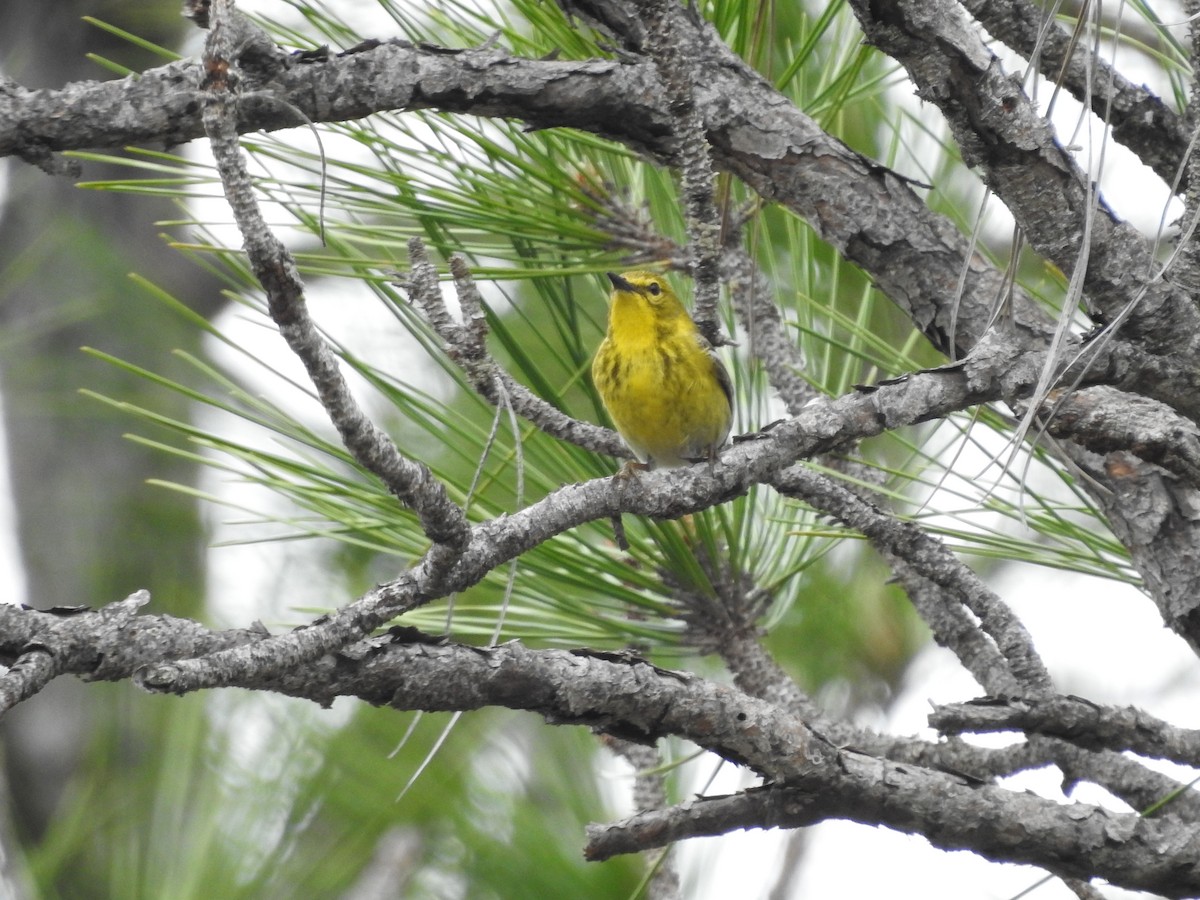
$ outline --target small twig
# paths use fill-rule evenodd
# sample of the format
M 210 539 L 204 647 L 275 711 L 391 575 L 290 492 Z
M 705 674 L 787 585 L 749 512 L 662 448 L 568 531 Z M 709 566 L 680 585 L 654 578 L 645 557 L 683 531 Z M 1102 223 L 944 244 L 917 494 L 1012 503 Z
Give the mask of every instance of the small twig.
M 1073 879 L 1067 878 L 1062 881 L 1080 900 L 1106 900 L 1106 895 L 1086 881 L 1078 879 Z
M 1104 749 L 1133 752 L 1146 757 L 1170 760 L 1184 765 L 1200 766 L 1200 730 L 1180 728 L 1136 708 L 1103 706 L 1072 696 L 1055 695 L 1041 698 L 1013 698 L 943 705 L 936 707 L 929 717 L 930 726 L 945 734 L 984 733 L 1015 730 L 1055 737 L 1087 749 Z
M 619 513 L 610 517 L 610 520 L 614 536 L 614 541 L 618 549 L 623 552 L 628 551 L 630 547 L 624 526 L 622 517 Z
M 693 317 L 703 336 L 714 346 L 722 345 L 717 312 L 719 294 L 718 263 L 720 253 L 721 225 L 713 194 L 714 174 L 704 123 L 693 94 L 694 86 L 701 83 L 692 63 L 681 54 L 673 29 L 674 18 L 683 14 L 683 9 L 671 0 L 639 0 L 638 4 L 646 27 L 647 55 L 654 64 L 663 83 L 670 110 L 677 124 L 675 131 L 676 155 L 681 174 L 681 184 L 689 237 L 689 263 L 695 286 Z
M 709 554 L 701 542 L 695 541 L 693 551 L 697 562 L 707 576 L 712 593 L 668 583 L 678 615 L 687 625 L 685 640 L 700 652 L 719 654 L 739 688 L 749 694 L 800 716 L 810 723 L 824 717 L 823 712 L 764 648 L 758 623 L 773 598 L 767 590 L 755 584 L 751 574 L 734 570 L 726 554 Z
M 44 645 L 34 644 L 26 648 L 8 670 L 0 678 L 0 716 L 21 702 L 37 694 L 64 671 L 63 655 L 50 647 Z
M 463 325 L 456 323 L 444 304 L 436 273 L 423 243 L 418 237 L 409 241 L 411 271 L 403 286 L 424 313 L 427 320 L 444 343 L 449 358 L 457 364 L 477 393 L 493 405 L 508 402 L 514 412 L 551 436 L 591 451 L 624 459 L 632 456 L 615 431 L 569 417 L 518 382 L 495 361 L 486 348 L 487 327 L 481 300 L 465 259 L 457 254 L 451 255 L 450 266 L 463 316 Z
M 1200 794 L 1182 781 L 1150 768 L 1136 758 L 1120 752 L 1104 750 L 1091 751 L 1059 739 L 1046 738 L 1035 734 L 1028 737 L 1030 744 L 1041 745 L 1049 761 L 1063 773 L 1063 791 L 1068 794 L 1079 783 L 1091 783 L 1099 786 L 1144 816 L 1165 807 L 1172 815 L 1192 823 L 1200 819 Z

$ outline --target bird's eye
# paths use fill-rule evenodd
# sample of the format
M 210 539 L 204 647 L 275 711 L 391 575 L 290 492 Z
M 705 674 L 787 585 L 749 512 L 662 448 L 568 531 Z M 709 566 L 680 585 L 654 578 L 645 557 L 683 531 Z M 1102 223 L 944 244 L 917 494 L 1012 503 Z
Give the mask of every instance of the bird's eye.
M 661 293 L 661 289 L 660 285 L 656 282 L 652 282 L 648 285 L 647 289 L 650 294 L 657 296 Z

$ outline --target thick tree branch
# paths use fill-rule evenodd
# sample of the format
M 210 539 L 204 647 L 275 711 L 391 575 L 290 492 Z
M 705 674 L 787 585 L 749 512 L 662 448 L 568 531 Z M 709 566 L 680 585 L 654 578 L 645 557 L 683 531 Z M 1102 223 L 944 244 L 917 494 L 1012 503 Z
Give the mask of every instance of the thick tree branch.
M 126 599 L 96 610 L 76 608 L 37 610 L 0 603 L 0 664 L 9 665 L 20 658 L 28 646 L 35 646 L 54 657 L 58 674 L 72 674 L 87 680 L 115 681 L 130 678 L 138 668 L 159 661 L 199 656 L 260 640 L 268 635 L 267 630 L 257 623 L 251 628 L 214 632 L 193 621 L 167 616 L 138 616 L 137 612 L 151 601 L 147 591 L 137 591 Z
M 373 640 L 354 652 L 362 667 L 322 661 L 322 669 L 336 682 L 333 689 L 399 708 L 454 709 L 494 703 L 536 711 L 558 723 L 576 722 L 643 741 L 670 732 L 757 770 L 764 761 L 777 781 L 798 778 L 811 820 L 841 817 L 927 835 L 935 845 L 1037 864 L 1064 876 L 1101 876 L 1124 886 L 1160 890 L 1168 896 L 1184 896 L 1200 882 L 1200 841 L 1190 825 L 1180 822 L 1154 822 L 1081 804 L 1061 805 L 1038 797 L 975 784 L 954 776 L 844 752 L 831 759 L 826 745 L 805 728 L 797 746 L 789 750 L 796 721 L 777 707 L 698 679 L 631 663 L 555 651 L 531 651 L 516 645 L 487 649 L 422 644 L 410 646 Z M 666 845 L 672 838 L 664 834 L 629 849 Z M 1169 845 L 1172 873 L 1164 872 L 1161 853 Z M 770 760 L 756 756 L 765 747 Z M 977 827 L 963 827 L 964 817 Z
M 582 724 L 629 740 L 650 741 L 669 734 L 681 737 L 789 785 L 745 795 L 761 799 L 749 807 L 716 807 L 688 818 L 710 822 L 708 832 L 689 823 L 686 834 L 722 833 L 736 827 L 797 827 L 830 818 L 844 818 L 926 835 L 937 847 L 972 850 L 989 858 L 1028 862 L 1067 877 L 1104 877 L 1118 885 L 1180 897 L 1200 892 L 1200 839 L 1189 824 L 1170 818 L 1150 820 L 1076 803 L 1064 805 L 1029 794 L 991 787 L 909 763 L 899 764 L 851 752 L 837 752 L 790 713 L 728 687 L 619 656 L 567 651 L 533 651 L 514 643 L 492 648 L 467 647 L 424 638 L 401 628 L 281 673 L 270 683 L 247 682 L 239 686 L 268 689 L 328 705 L 337 696 L 351 696 L 397 709 L 468 710 L 493 705 L 536 712 L 557 724 Z M 64 670 L 92 678 L 121 679 L 165 656 L 254 639 L 254 632 L 211 633 L 186 620 L 147 616 L 105 621 L 103 611 L 64 616 L 0 606 L 0 654 L 11 656 L 34 639 L 53 645 L 74 632 L 83 651 L 64 662 Z M 679 837 L 665 826 L 671 811 L 644 814 L 627 827 L 611 826 L 591 832 L 593 858 L 664 845 Z M 704 810 L 727 799 L 698 801 Z M 655 823 L 663 826 L 656 836 L 646 828 Z
M 1036 64 L 1039 72 L 1055 83 L 1060 82 L 1081 103 L 1102 119 L 1108 114 L 1114 138 L 1128 147 L 1167 184 L 1172 184 L 1179 173 L 1189 141 L 1188 129 L 1182 118 L 1145 87 L 1128 81 L 1105 61 L 1096 57 L 1084 43 L 1072 44 L 1070 37 L 1045 8 L 1024 0 L 962 0 L 962 5 L 994 36 Z M 1040 58 L 1032 59 L 1036 48 Z
M 1087 265 L 1083 286 L 1093 304 L 1113 320 L 1125 312 L 1129 313 L 1120 333 L 1152 353 L 1175 361 L 1167 383 L 1157 383 L 1138 370 L 1127 373 L 1121 386 L 1161 399 L 1190 416 L 1200 417 L 1200 373 L 1193 361 L 1200 357 L 1200 314 L 1184 290 L 1156 276 L 1157 266 L 1144 239 L 1096 200 L 1090 182 L 1071 156 L 1057 143 L 1052 128 L 1035 110 L 1016 80 L 1005 74 L 997 58 L 983 44 L 952 0 L 907 0 L 885 5 L 853 0 L 851 4 L 870 41 L 903 64 L 925 99 L 936 104 L 946 117 L 966 162 L 981 168 L 988 183 L 1013 214 L 1033 248 L 1068 274 L 1082 261 Z
M 28 646 L 52 648 L 59 672 L 91 680 L 117 681 L 137 677 L 139 672 L 166 662 L 204 656 L 221 650 L 264 642 L 270 635 L 261 625 L 215 633 L 192 621 L 168 616 L 133 615 L 150 601 L 145 591 L 98 610 L 82 608 L 48 612 L 0 604 L 0 662 L 15 661 Z M 740 674 L 753 695 L 789 712 L 821 723 L 820 730 L 844 745 L 875 755 L 885 755 L 900 762 L 966 773 L 983 780 L 1050 763 L 1052 757 L 1032 754 L 1027 746 L 995 751 L 974 747 L 953 738 L 937 743 L 877 734 L 829 719 L 810 701 L 796 702 L 793 691 L 778 692 L 780 685 L 795 684 L 785 676 L 777 678 L 769 670 L 765 680 L 750 670 Z M 327 675 L 372 655 L 362 649 L 330 656 L 285 672 L 277 680 L 243 681 L 243 686 L 274 690 L 286 687 L 287 693 L 327 706 L 340 694 L 327 680 Z M 421 635 L 410 629 L 396 629 L 393 637 L 377 640 L 363 647 L 400 643 L 408 645 L 412 654 Z M 427 638 L 435 644 L 445 643 L 441 638 Z
M 1115 451 L 1099 455 L 1069 441 L 1058 446 L 1078 467 L 1104 489 L 1092 493 L 1117 539 L 1128 551 L 1166 625 L 1189 642 L 1193 649 L 1200 654 L 1200 519 L 1197 515 L 1197 496 L 1195 491 L 1158 466 L 1146 463 L 1128 451 Z
M 1131 814 L 1120 815 L 1082 804 L 1061 805 L 1044 799 L 985 786 L 951 775 L 845 752 L 817 762 L 811 754 L 827 746 L 807 730 L 804 759 L 798 761 L 780 740 L 792 733 L 791 716 L 773 704 L 752 705 L 761 702 L 700 680 L 631 663 L 554 651 L 531 651 L 516 645 L 488 649 L 422 644 L 412 646 L 375 640 L 350 654 L 362 668 L 323 659 L 317 679 L 328 673 L 332 690 L 400 708 L 447 709 L 474 708 L 491 703 L 536 711 L 557 723 L 575 722 L 642 741 L 671 732 L 759 771 L 758 738 L 771 748 L 768 775 L 778 780 L 800 779 L 811 820 L 788 823 L 788 828 L 833 817 L 890 826 L 906 832 L 926 834 L 935 845 L 953 849 L 972 849 L 990 858 L 1012 859 L 1042 865 L 1060 875 L 1083 877 L 1099 875 L 1126 886 L 1161 890 L 1169 896 L 1184 896 L 1200 875 L 1200 840 L 1189 823 L 1171 821 L 1146 830 L 1150 823 Z M 627 852 L 671 843 L 671 835 L 642 833 Z M 749 745 L 724 729 L 729 716 L 755 734 Z M 1169 845 L 1177 883 L 1163 872 L 1161 851 Z M 299 682 L 310 678 L 303 672 L 287 676 Z M 289 693 L 287 678 L 278 687 Z
M 1071 157 L 1056 143 L 1050 125 L 1037 115 L 1017 82 L 1007 76 L 950 0 L 902 1 L 887 6 L 852 0 L 852 5 L 870 39 L 903 63 L 924 96 L 942 109 L 967 161 L 981 167 L 990 185 L 1011 210 L 1033 247 L 1066 271 L 1086 264 L 1084 287 L 1093 303 L 1115 318 L 1128 314 L 1109 360 L 1118 364 L 1110 371 L 1119 387 L 1166 403 L 1191 420 L 1200 418 L 1200 312 L 1184 290 L 1158 277 L 1147 243 L 1128 226 L 1117 222 L 1103 205 L 1093 207 L 1092 187 Z M 1109 491 L 1094 492 L 1119 539 L 1128 549 L 1169 626 L 1200 648 L 1200 619 L 1196 588 L 1200 581 L 1200 562 L 1196 550 L 1200 529 L 1187 509 L 1193 504 L 1148 467 L 1112 459 L 1111 465 L 1067 443 L 1061 449 Z
M 1069 439 L 1095 453 L 1102 454 L 1120 450 L 1128 450 L 1147 462 L 1162 466 L 1191 488 L 1200 490 L 1200 427 L 1159 402 L 1105 386 L 1094 386 L 1057 397 L 1052 394 L 1054 412 L 1045 429 L 1052 435 Z
M 678 30 L 676 35 L 709 78 L 696 97 L 717 168 L 735 173 L 766 198 L 779 202 L 810 221 L 824 239 L 868 272 L 940 350 L 950 351 L 952 311 L 957 308 L 957 356 L 963 355 L 985 331 L 995 300 L 1006 290 L 1004 275 L 969 253 L 968 242 L 948 220 L 931 212 L 905 181 L 835 141 L 724 46 L 705 24 Z M 378 112 L 432 108 L 475 115 L 520 118 L 534 128 L 574 127 L 619 141 L 663 163 L 672 161 L 675 123 L 652 65 L 520 59 L 496 50 L 434 51 L 391 41 L 320 61 L 282 57 L 243 75 L 244 92 L 237 105 L 238 131 L 273 130 L 297 126 L 293 106 L 314 122 L 345 122 Z M 60 91 L 0 93 L 0 155 L 125 146 L 133 142 L 170 146 L 203 136 L 197 85 L 202 74 L 195 63 L 182 63 L 143 72 L 136 80 L 71 85 Z M 1017 296 L 1017 320 L 1048 328 L 1048 318 L 1022 295 Z M 613 17 L 630 11 L 616 0 L 605 4 Z M 958 296 L 959 275 L 965 271 L 964 293 Z M 129 106 L 147 113 L 130 117 Z
M 952 330 L 961 355 L 984 332 L 994 303 L 1006 289 L 1003 275 L 968 254 L 968 244 L 950 223 L 930 212 L 904 182 L 830 138 L 721 44 L 706 25 L 677 34 L 712 79 L 697 98 L 718 167 L 737 174 L 755 189 L 807 218 L 827 241 L 868 272 L 940 349 L 949 353 Z M 246 89 L 238 103 L 239 130 L 273 129 L 295 125 L 292 105 L 314 121 L 343 121 L 385 110 L 433 108 L 483 115 L 520 117 L 535 127 L 578 127 L 618 140 L 664 162 L 671 159 L 672 118 L 654 73 L 648 65 L 521 60 L 494 50 L 434 52 L 392 42 L 322 61 L 277 58 L 244 76 Z M 132 142 L 183 142 L 199 135 L 198 95 L 186 85 L 196 68 L 182 64 L 149 71 L 135 81 L 72 85 L 60 92 L 13 90 L 0 95 L 0 155 L 23 150 L 117 146 Z M 1190 369 L 1161 365 L 1161 358 L 1124 354 L 1118 374 L 1129 389 L 1141 388 L 1183 410 L 1199 395 Z M 1018 295 L 1016 319 L 1047 329 L 1047 317 Z M 629 13 L 619 0 L 591 4 L 595 19 L 618 20 Z M 1175 338 L 1200 332 L 1172 319 L 1158 330 Z M 1110 267 L 1127 279 L 1139 270 L 1127 260 L 1115 260 Z M 132 119 L 114 112 L 130 105 L 152 112 Z M 963 272 L 966 276 L 961 297 L 956 287 Z

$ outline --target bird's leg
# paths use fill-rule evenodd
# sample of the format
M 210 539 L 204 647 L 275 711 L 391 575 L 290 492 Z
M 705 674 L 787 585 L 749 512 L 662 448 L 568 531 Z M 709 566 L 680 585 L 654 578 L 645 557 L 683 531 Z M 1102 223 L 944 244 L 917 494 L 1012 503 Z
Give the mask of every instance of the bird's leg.
M 622 481 L 637 477 L 643 472 L 649 471 L 653 468 L 651 463 L 646 463 L 636 460 L 628 460 L 622 467 L 613 477 Z

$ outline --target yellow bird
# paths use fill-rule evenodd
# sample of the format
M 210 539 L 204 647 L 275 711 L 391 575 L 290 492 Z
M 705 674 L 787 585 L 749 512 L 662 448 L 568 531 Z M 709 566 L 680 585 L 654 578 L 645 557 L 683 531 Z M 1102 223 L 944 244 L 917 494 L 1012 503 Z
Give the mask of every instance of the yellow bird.
M 732 385 L 727 371 L 664 277 L 643 270 L 621 274 L 607 273 L 612 286 L 607 333 L 597 352 L 592 369 L 594 383 L 617 430 L 638 459 L 647 466 L 676 467 L 703 460 L 713 461 L 729 435 L 732 419 Z

